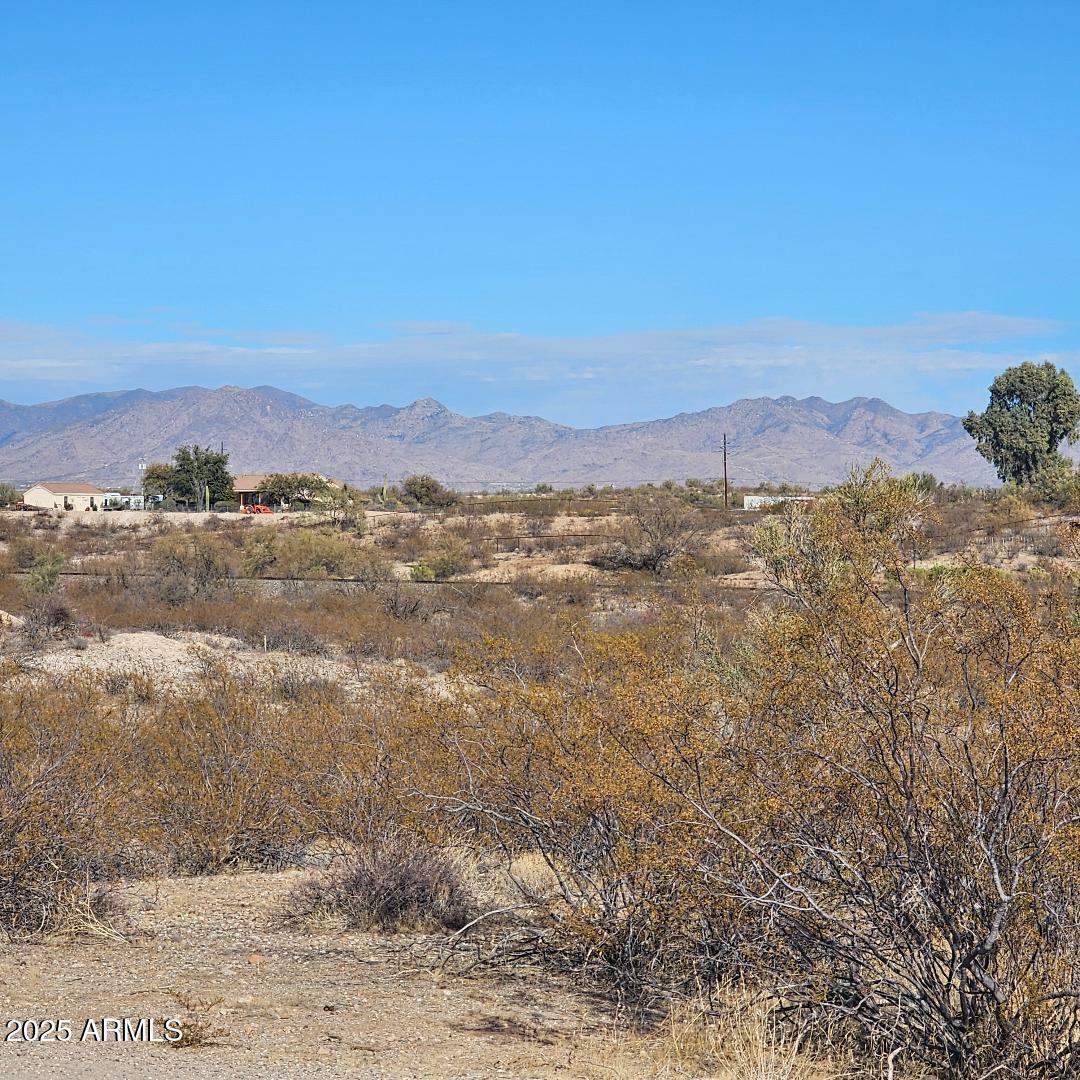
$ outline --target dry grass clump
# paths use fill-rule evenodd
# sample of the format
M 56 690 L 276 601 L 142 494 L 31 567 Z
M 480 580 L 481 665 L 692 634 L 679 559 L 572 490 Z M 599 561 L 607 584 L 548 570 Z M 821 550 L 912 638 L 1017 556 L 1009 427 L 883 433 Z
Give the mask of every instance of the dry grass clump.
M 693 998 L 673 1005 L 660 1022 L 643 1028 L 632 1026 L 613 1032 L 604 1061 L 583 1060 L 591 1075 L 660 1080 L 687 1080 L 704 1077 L 716 1080 L 865 1080 L 880 1075 L 876 1067 L 859 1068 L 846 1056 L 807 1046 L 806 1034 L 782 1022 L 768 1004 L 754 1000 L 719 1005 L 705 998 Z M 881 1080 L 889 1071 L 881 1070 Z
M 459 930 L 480 915 L 478 904 L 469 887 L 459 861 L 445 851 L 399 833 L 379 841 L 368 842 L 334 868 L 299 883 L 288 897 L 286 917 L 295 922 L 322 916 L 339 916 L 350 929 L 389 931 L 443 929 Z

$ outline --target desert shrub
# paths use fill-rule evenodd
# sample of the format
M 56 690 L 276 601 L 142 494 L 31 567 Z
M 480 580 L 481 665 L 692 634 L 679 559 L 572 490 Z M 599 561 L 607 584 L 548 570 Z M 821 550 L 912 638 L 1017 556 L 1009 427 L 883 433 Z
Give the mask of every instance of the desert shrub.
M 553 523 L 553 515 L 527 514 L 525 520 L 525 530 L 527 535 L 534 538 L 546 535 L 551 531 Z
M 1066 458 L 1058 456 L 1035 475 L 1031 484 L 1031 494 L 1037 498 L 1060 507 L 1075 505 L 1080 495 L 1080 476 L 1073 462 Z
M 298 884 L 289 896 L 285 915 L 294 921 L 321 915 L 341 916 L 350 929 L 391 931 L 438 928 L 459 930 L 479 915 L 478 904 L 466 882 L 460 863 L 445 851 L 400 834 L 363 846 L 340 866 Z
M 10 937 L 80 928 L 89 920 L 109 915 L 112 907 L 106 887 L 114 875 L 124 837 L 121 809 L 123 757 L 114 719 L 96 708 L 84 685 L 74 685 L 65 690 L 24 686 L 0 688 L 0 930 Z
M 359 490 L 346 486 L 341 488 L 329 486 L 317 498 L 316 503 L 332 526 L 355 537 L 363 535 L 366 530 L 366 509 L 369 499 Z
M 394 580 L 394 573 L 393 564 L 379 552 L 371 548 L 361 548 L 356 552 L 351 565 L 351 575 L 360 587 L 368 591 L 373 591 L 379 586 Z
M 243 866 L 271 869 L 296 864 L 301 855 L 303 834 L 290 806 L 286 779 L 293 769 L 302 769 L 303 749 L 301 739 L 284 740 L 288 717 L 273 714 L 258 686 L 248 686 L 218 670 L 210 672 L 214 687 L 192 698 L 164 697 L 153 715 L 141 719 L 132 751 L 141 789 L 135 823 L 142 837 L 173 872 L 205 874 Z
M 457 494 L 446 488 L 435 478 L 426 474 L 409 476 L 402 484 L 402 492 L 406 499 L 418 507 L 424 509 L 445 509 L 455 504 L 458 500 Z
M 436 577 L 434 569 L 422 560 L 414 566 L 410 568 L 410 580 L 420 583 L 431 582 L 435 582 Z
M 400 583 L 395 583 L 394 587 L 382 598 L 382 609 L 392 619 L 402 621 L 412 619 L 424 620 L 429 616 L 429 612 L 423 597 L 415 592 L 410 592 L 403 588 Z
M 244 574 L 251 577 L 260 577 L 272 572 L 278 558 L 278 545 L 277 530 L 269 527 L 262 527 L 251 532 L 244 540 L 242 552 L 242 569 Z
M 346 576 L 351 573 L 356 559 L 357 545 L 347 534 L 309 527 L 281 530 L 265 527 L 245 537 L 243 549 L 243 570 L 251 576 L 269 576 L 293 579 L 311 579 Z
M 154 541 L 147 556 L 146 567 L 149 577 L 141 586 L 148 595 L 167 605 L 176 606 L 193 599 L 217 595 L 223 590 L 233 571 L 226 556 L 227 544 L 213 534 L 192 532 L 188 533 L 167 533 Z
M 294 578 L 343 577 L 351 573 L 357 545 L 346 535 L 303 528 L 289 531 L 279 539 L 275 566 L 282 575 Z
M 403 561 L 414 561 L 422 556 L 428 546 L 430 537 L 422 522 L 403 518 L 381 524 L 375 535 L 375 544 L 392 552 Z
M 534 573 L 518 571 L 512 579 L 512 587 L 516 596 L 529 600 L 537 600 L 545 594 L 545 583 Z
M 741 551 L 726 549 L 711 554 L 698 556 L 698 560 L 708 572 L 721 576 L 743 573 L 753 568 L 752 564 Z
M 273 689 L 280 700 L 291 702 L 340 701 L 342 696 L 340 685 L 325 677 L 290 668 L 274 671 L 272 681 Z
M 733 639 L 707 614 L 608 634 L 573 628 L 562 646 L 495 642 L 458 659 L 461 693 L 417 707 L 412 724 L 443 748 L 418 786 L 460 826 L 476 828 L 513 855 L 536 851 L 558 881 L 558 903 L 537 903 L 514 947 L 527 940 L 543 955 L 595 968 L 627 993 L 648 998 L 676 989 L 735 982 L 771 993 L 780 1006 L 868 1053 L 898 1054 L 943 1076 L 1072 1076 L 1080 1053 L 1080 1008 L 1072 990 L 1080 974 L 1079 883 L 1074 870 L 1080 770 L 1071 697 L 1080 686 L 1080 655 L 1070 607 L 1044 608 L 1015 579 L 972 563 L 932 584 L 910 571 L 910 552 L 926 509 L 923 496 L 874 465 L 808 508 L 796 507 L 765 522 L 754 538 L 753 555 L 773 581 L 779 600 L 760 607 Z
M 36 594 L 49 594 L 55 591 L 59 581 L 59 577 L 64 565 L 64 557 L 59 551 L 46 551 L 36 556 L 29 568 L 27 577 L 29 588 Z
M 33 513 L 32 522 L 32 526 L 33 530 L 47 533 L 52 532 L 59 532 L 61 523 L 61 517 L 58 513 L 43 511 Z
M 23 570 L 27 570 L 40 558 L 50 550 L 42 542 L 35 538 L 17 534 L 8 541 L 8 553 L 16 568 Z
M 421 559 L 414 575 L 414 580 L 443 580 L 465 572 L 472 567 L 473 561 L 468 543 L 459 537 L 449 534 L 443 534 Z
M 699 549 L 704 530 L 704 523 L 699 512 L 690 508 L 679 498 L 663 491 L 646 491 L 635 495 L 627 502 L 622 532 L 618 540 L 595 551 L 588 560 L 591 564 L 605 570 L 647 570 L 658 574 L 663 572 L 672 559 L 680 555 L 693 554 Z
M 74 629 L 76 621 L 72 609 L 64 599 L 54 594 L 35 596 L 27 606 L 22 627 L 23 635 L 32 646 L 40 646 L 50 639 L 69 635 Z
M 31 526 L 28 516 L 24 514 L 2 514 L 0 518 L 0 540 L 9 544 L 14 540 L 26 538 Z
M 98 674 L 95 680 L 105 693 L 115 696 L 126 696 L 135 701 L 146 703 L 156 701 L 160 695 L 153 677 L 142 671 L 114 668 L 108 668 Z
M 261 624 L 256 624 L 247 639 L 249 643 L 269 650 L 282 651 L 300 655 L 319 656 L 328 654 L 330 650 L 327 642 L 301 620 L 282 615 L 273 618 Z

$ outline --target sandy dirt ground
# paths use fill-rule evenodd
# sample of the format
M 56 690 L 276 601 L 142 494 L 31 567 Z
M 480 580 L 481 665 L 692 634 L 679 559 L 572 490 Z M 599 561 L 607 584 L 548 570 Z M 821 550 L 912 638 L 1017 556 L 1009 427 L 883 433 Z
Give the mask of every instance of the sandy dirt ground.
M 97 938 L 0 947 L 0 1018 L 68 1018 L 79 1035 L 87 1018 L 179 1018 L 185 1026 L 197 1021 L 210 1029 L 209 1041 L 188 1047 L 129 1042 L 0 1043 L 0 1075 L 13 1080 L 166 1078 L 415 1078 L 536 1078 L 610 1075 L 612 1007 L 608 1001 L 547 975 L 467 977 L 439 974 L 422 939 L 377 936 L 326 928 L 299 930 L 284 927 L 277 916 L 281 900 L 303 871 L 149 881 L 124 890 L 128 940 Z
M 114 632 L 105 643 L 92 637 L 80 639 L 80 649 L 73 649 L 69 643 L 59 642 L 21 661 L 27 674 L 61 675 L 80 672 L 119 672 L 146 675 L 158 688 L 183 687 L 205 675 L 208 665 L 223 660 L 234 674 L 259 675 L 271 680 L 275 673 L 287 672 L 294 677 L 329 680 L 341 686 L 347 693 L 358 692 L 368 686 L 370 673 L 378 665 L 347 662 L 331 656 L 315 657 L 251 648 L 236 639 L 216 634 L 193 631 L 178 631 L 169 637 L 150 631 Z M 3 625 L 9 620 L 16 626 L 18 619 L 0 611 L 0 649 L 3 644 Z M 407 667 L 402 661 L 394 666 Z

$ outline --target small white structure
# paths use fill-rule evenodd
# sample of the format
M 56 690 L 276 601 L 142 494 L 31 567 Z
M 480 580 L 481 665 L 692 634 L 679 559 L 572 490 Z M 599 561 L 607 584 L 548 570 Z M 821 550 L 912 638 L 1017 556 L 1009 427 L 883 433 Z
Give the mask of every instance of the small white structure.
M 93 485 L 69 482 L 58 481 L 38 483 L 28 489 L 23 496 L 23 502 L 29 507 L 37 509 L 79 511 L 97 511 L 103 507 L 104 492 Z
M 140 494 L 131 494 L 116 492 L 105 492 L 101 503 L 103 510 L 144 510 L 144 496 Z
M 797 495 L 744 495 L 743 500 L 743 509 L 756 511 L 768 507 L 788 502 L 801 502 L 806 503 L 815 501 L 813 496 Z

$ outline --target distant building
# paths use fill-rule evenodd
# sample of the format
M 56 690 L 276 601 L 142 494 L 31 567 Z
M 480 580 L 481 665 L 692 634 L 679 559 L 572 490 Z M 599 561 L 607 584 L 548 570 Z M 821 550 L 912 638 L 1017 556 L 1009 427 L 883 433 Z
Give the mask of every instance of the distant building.
M 240 506 L 256 504 L 261 504 L 265 502 L 265 488 L 271 474 L 237 474 L 232 477 L 235 496 Z
M 140 494 L 134 494 L 115 492 L 105 492 L 102 504 L 104 510 L 143 510 L 145 506 L 144 496 Z
M 104 491 L 92 485 L 68 482 L 42 482 L 32 486 L 23 494 L 23 501 L 26 505 L 37 509 L 77 511 L 98 511 L 104 504 Z
M 807 495 L 744 495 L 743 500 L 743 509 L 756 511 L 768 507 L 788 502 L 801 502 L 806 503 L 814 501 L 815 497 Z

